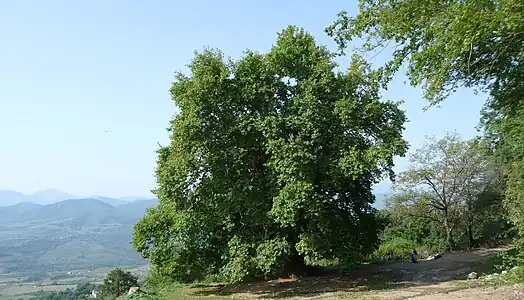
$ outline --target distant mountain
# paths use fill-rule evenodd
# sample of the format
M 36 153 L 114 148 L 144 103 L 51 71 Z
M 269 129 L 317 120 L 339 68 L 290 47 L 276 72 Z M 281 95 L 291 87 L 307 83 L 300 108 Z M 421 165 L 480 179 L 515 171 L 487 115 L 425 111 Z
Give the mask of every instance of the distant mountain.
M 8 190 L 0 190 L 0 206 L 8 206 L 23 202 L 29 202 L 37 204 L 49 204 L 65 200 L 75 198 L 67 193 L 52 189 L 47 189 L 29 195 L 23 194 L 19 192 Z
M 158 204 L 158 200 L 156 199 L 152 199 L 148 200 L 139 200 L 132 202 L 131 202 L 117 206 L 118 209 L 123 212 L 127 215 L 132 216 L 144 216 L 147 211 L 147 209 L 156 207 Z
M 19 203 L 13 206 L 5 207 L 0 207 L 0 224 L 7 224 L 25 226 L 24 224 L 39 224 L 52 222 L 61 224 L 64 226 L 97 226 L 109 223 L 120 223 L 121 220 L 127 219 L 122 212 L 110 205 L 101 201 L 94 199 L 76 199 L 72 200 L 68 200 L 46 205 L 39 205 L 31 203 Z
M 9 210 L 12 212 L 14 211 L 22 213 L 32 210 L 37 209 L 41 207 L 41 205 L 29 202 L 21 202 L 14 205 L 7 207 L 0 207 L 0 211 L 6 209 L 4 210 Z
M 4 223 L 8 223 L 18 221 L 20 221 L 23 216 L 29 212 L 38 210 L 41 206 L 37 204 L 28 202 L 21 202 L 11 206 L 0 207 L 0 224 Z
M 66 221 L 76 227 L 99 226 L 109 224 L 122 224 L 127 218 L 125 214 L 112 205 L 96 199 L 75 199 L 71 200 L 67 200 L 48 205 L 42 206 L 35 210 L 35 215 L 25 215 L 27 216 L 24 220 L 35 222 L 36 221 Z
M 97 199 L 101 201 L 109 204 L 113 206 L 116 206 L 128 203 L 129 202 L 119 199 L 111 198 L 103 196 L 95 195 L 93 196 L 92 196 L 89 198 Z
M 33 203 L 43 205 L 51 204 L 66 200 L 75 199 L 84 199 L 85 197 L 74 196 L 64 192 L 54 189 L 47 189 L 45 190 L 39 191 L 33 194 L 25 194 L 10 190 L 0 190 L 0 207 L 13 205 L 22 202 Z M 97 199 L 116 207 L 134 201 L 151 200 L 151 198 L 129 196 L 118 198 L 114 198 L 96 195 L 87 198 Z
M 114 267 L 126 265 L 138 265 L 146 263 L 131 246 L 133 224 L 145 215 L 147 209 L 156 206 L 157 200 L 145 200 L 132 202 L 114 206 L 98 199 L 88 198 L 86 199 L 72 199 L 45 205 L 23 202 L 10 206 L 0 207 L 0 266 L 8 272 L 18 272 L 27 271 L 31 272 L 78 269 L 100 267 Z
M 31 201 L 40 204 L 49 204 L 69 199 L 75 198 L 75 197 L 67 193 L 54 189 L 48 189 L 40 191 L 39 191 L 30 195 L 29 196 L 35 200 Z
M 14 191 L 8 190 L 7 190 L 0 190 L 0 206 L 8 206 L 16 204 L 22 202 L 33 202 L 30 200 L 32 200 L 30 196 Z
M 151 197 L 140 197 L 130 196 L 126 196 L 124 197 L 120 197 L 117 199 L 127 202 L 139 201 L 144 200 L 151 200 Z
M 51 222 L 60 222 L 63 224 L 73 224 L 78 227 L 100 226 L 110 224 L 126 225 L 136 221 L 146 214 L 148 208 L 156 207 L 158 200 L 145 200 L 126 203 L 116 206 L 111 205 L 103 201 L 91 198 L 85 199 L 72 199 L 46 205 L 41 205 L 25 202 L 19 203 L 15 205 L 4 207 L 0 207 L 0 224 L 15 223 L 19 224 L 29 222 L 33 224 Z

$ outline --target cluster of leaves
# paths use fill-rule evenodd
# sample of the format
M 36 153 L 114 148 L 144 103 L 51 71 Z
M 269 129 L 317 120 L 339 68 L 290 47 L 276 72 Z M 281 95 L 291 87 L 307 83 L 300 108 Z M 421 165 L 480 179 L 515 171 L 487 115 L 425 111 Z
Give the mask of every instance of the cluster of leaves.
M 413 241 L 400 237 L 395 237 L 382 242 L 379 247 L 375 253 L 373 253 L 373 258 L 376 258 L 377 260 L 394 261 L 401 261 L 406 260 L 417 246 Z
M 524 234 L 524 115 L 523 99 L 524 93 L 524 68 L 522 64 L 524 57 L 524 2 L 517 0 L 480 0 L 464 1 L 460 0 L 438 1 L 390 0 L 359 0 L 359 13 L 354 17 L 349 17 L 344 11 L 340 14 L 338 20 L 326 30 L 336 39 L 342 49 L 346 48 L 351 40 L 360 39 L 364 41 L 359 51 L 372 52 L 385 48 L 393 48 L 393 57 L 383 68 L 385 78 L 390 78 L 406 62 L 408 78 L 413 86 L 423 86 L 425 98 L 432 104 L 438 104 L 461 86 L 469 87 L 489 93 L 481 124 L 485 130 L 484 138 L 500 167 L 503 179 L 499 185 L 502 190 L 506 211 L 520 233 Z
M 134 246 L 144 257 L 149 259 L 159 275 L 184 282 L 219 273 L 230 281 L 269 277 L 285 273 L 303 273 L 323 260 L 335 259 L 340 262 L 354 261 L 373 251 L 377 245 L 378 223 L 371 205 L 374 200 L 370 187 L 387 175 L 392 175 L 393 156 L 405 154 L 407 146 L 401 135 L 406 117 L 396 103 L 380 100 L 381 72 L 374 72 L 360 57 L 354 57 L 347 72 L 337 72 L 332 53 L 317 45 L 311 35 L 295 27 L 290 27 L 282 31 L 271 50 L 264 54 L 248 52 L 238 61 L 225 60 L 221 52 L 209 50 L 197 54 L 190 65 L 190 75 L 177 74 L 171 90 L 172 97 L 180 111 L 171 122 L 171 144 L 158 150 L 157 176 L 159 205 L 134 226 Z
M 139 287 L 138 278 L 128 271 L 125 271 L 119 268 L 109 271 L 101 286 L 99 286 L 101 297 L 104 299 L 114 299 L 118 297 L 127 293 L 131 287 Z
M 517 248 L 512 249 L 499 254 L 494 258 L 493 263 L 495 269 L 499 271 L 512 269 L 514 267 L 522 264 L 524 258 Z
M 390 223 L 380 235 L 381 243 L 378 253 L 379 258 L 391 253 L 398 259 L 406 259 L 414 248 L 421 254 L 430 253 L 437 253 L 443 251 L 446 247 L 446 236 L 441 223 L 419 217 L 414 217 L 407 215 L 403 216 L 396 213 L 390 208 L 384 211 L 390 215 Z

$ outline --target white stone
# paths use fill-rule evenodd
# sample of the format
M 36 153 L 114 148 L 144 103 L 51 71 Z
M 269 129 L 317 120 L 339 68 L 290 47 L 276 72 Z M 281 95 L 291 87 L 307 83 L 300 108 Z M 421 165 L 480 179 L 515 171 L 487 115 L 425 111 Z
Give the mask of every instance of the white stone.
M 476 279 L 478 278 L 478 274 L 476 272 L 472 272 L 468 274 L 468 279 Z

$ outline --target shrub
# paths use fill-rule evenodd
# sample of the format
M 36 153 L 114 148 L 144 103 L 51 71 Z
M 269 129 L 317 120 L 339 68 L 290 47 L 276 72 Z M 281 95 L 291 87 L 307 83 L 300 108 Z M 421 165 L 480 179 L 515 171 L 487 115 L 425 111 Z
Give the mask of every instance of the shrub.
M 375 257 L 379 259 L 394 260 L 403 260 L 408 259 L 413 249 L 417 248 L 416 247 L 415 243 L 406 239 L 402 238 L 395 238 L 385 242 L 381 244 L 375 253 Z
M 118 268 L 109 272 L 102 285 L 101 286 L 101 294 L 104 299 L 109 299 L 118 297 L 125 294 L 129 289 L 131 287 L 138 286 L 138 278 L 127 271 Z
M 508 270 L 518 265 L 522 265 L 523 263 L 523 258 L 521 253 L 520 253 L 518 248 L 514 248 L 507 251 L 501 253 L 496 256 L 495 257 L 493 261 L 494 268 L 499 271 L 506 270 Z

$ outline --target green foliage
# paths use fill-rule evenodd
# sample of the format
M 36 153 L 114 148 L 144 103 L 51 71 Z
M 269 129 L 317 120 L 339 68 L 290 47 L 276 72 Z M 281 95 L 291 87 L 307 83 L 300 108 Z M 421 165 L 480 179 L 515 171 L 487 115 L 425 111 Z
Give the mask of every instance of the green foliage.
M 417 245 L 411 240 L 406 239 L 401 237 L 397 237 L 392 239 L 385 242 L 381 243 L 379 247 L 374 255 L 379 259 L 396 260 L 405 260 L 409 258 L 412 251 L 417 248 Z
M 507 251 L 501 253 L 496 256 L 493 261 L 494 268 L 499 271 L 508 270 L 509 270 L 516 266 L 521 265 L 524 261 L 522 255 L 518 250 L 517 248 L 514 248 Z
M 439 140 L 428 138 L 428 143 L 411 155 L 409 168 L 401 174 L 395 185 L 396 192 L 387 202 L 386 209 L 382 214 L 388 220 L 386 228 L 382 232 L 380 237 L 382 242 L 395 244 L 397 240 L 409 241 L 418 249 L 425 249 L 433 254 L 449 249 L 462 249 L 474 247 L 478 245 L 495 245 L 511 237 L 510 225 L 505 222 L 502 206 L 502 193 L 499 166 L 495 164 L 486 149 L 485 144 L 478 140 L 462 141 L 456 134 L 448 134 Z
M 342 262 L 356 260 L 373 251 L 377 245 L 378 226 L 375 213 L 371 206 L 373 199 L 370 187 L 387 175 L 392 175 L 393 156 L 405 154 L 407 146 L 401 135 L 405 118 L 397 103 L 380 100 L 381 74 L 373 71 L 360 57 L 354 57 L 347 72 L 336 72 L 332 53 L 316 44 L 312 36 L 292 26 L 282 31 L 271 50 L 264 54 L 248 52 L 238 60 L 225 60 L 221 51 L 206 50 L 197 54 L 190 65 L 188 75 L 178 73 L 171 89 L 172 98 L 180 110 L 171 122 L 171 145 L 159 148 L 156 174 L 158 187 L 156 191 L 160 204 L 135 225 L 134 246 L 144 257 L 149 259 L 160 275 L 181 281 L 192 281 L 220 272 L 231 282 L 288 273 L 301 273 L 319 261 L 336 259 Z
M 431 254 L 443 252 L 446 248 L 446 233 L 442 228 L 442 224 L 425 218 L 411 217 L 408 215 L 392 214 L 390 224 L 382 232 L 380 236 L 382 243 L 381 245 L 398 239 L 410 241 L 413 247 L 419 250 L 420 254 L 424 250 L 431 252 Z
M 522 284 L 520 283 L 524 282 L 524 269 L 523 267 L 519 267 L 519 268 L 513 270 L 507 274 L 505 275 L 504 280 L 507 282 L 514 284 Z
M 127 271 L 118 268 L 110 271 L 104 280 L 102 285 L 100 286 L 100 290 L 101 296 L 105 299 L 110 299 L 118 297 L 127 293 L 130 287 L 138 287 L 138 278 L 134 276 L 131 272 Z
M 145 287 L 150 290 L 157 290 L 165 286 L 169 286 L 173 284 L 174 284 L 173 279 L 163 275 L 155 266 L 151 266 L 151 268 L 146 278 L 145 283 Z
M 397 0 L 393 1 L 377 0 L 359 0 L 359 14 L 355 17 L 348 17 L 347 13 L 342 12 L 336 22 L 326 30 L 333 36 L 342 48 L 346 47 L 349 41 L 363 37 L 364 43 L 361 49 L 365 51 L 374 51 L 386 46 L 394 47 L 393 58 L 387 65 L 390 73 L 396 72 L 405 61 L 408 65 L 408 75 L 412 85 L 423 85 L 425 97 L 433 103 L 441 101 L 461 85 L 482 88 L 488 86 L 493 89 L 505 84 L 517 84 L 516 79 L 523 75 L 520 63 L 524 51 L 522 47 L 524 24 L 521 19 L 524 14 L 524 4 L 519 0 L 471 1 L 453 0 L 443 2 L 437 1 Z
M 412 85 L 420 85 L 424 88 L 425 96 L 432 104 L 437 104 L 461 86 L 469 87 L 488 92 L 489 97 L 483 113 L 482 124 L 485 131 L 484 135 L 495 155 L 501 164 L 504 177 L 504 205 L 512 222 L 516 225 L 520 235 L 524 234 L 524 110 L 522 103 L 524 92 L 524 67 L 522 63 L 524 56 L 524 23 L 522 19 L 524 12 L 524 2 L 520 0 L 472 1 L 453 0 L 449 1 L 381 0 L 359 0 L 359 14 L 355 17 L 348 17 L 345 12 L 341 13 L 338 20 L 326 30 L 334 37 L 342 49 L 346 47 L 349 41 L 362 38 L 364 42 L 360 50 L 373 52 L 387 46 L 393 49 L 393 58 L 383 67 L 385 78 L 389 77 L 400 68 L 402 64 L 407 63 L 407 73 Z
M 474 225 L 475 208 L 481 194 L 489 184 L 486 174 L 487 156 L 484 146 L 476 140 L 463 141 L 455 134 L 449 133 L 439 140 L 428 138 L 428 142 L 421 148 L 416 150 L 410 157 L 410 165 L 407 171 L 401 173 L 395 187 L 398 194 L 389 203 L 395 213 L 405 216 L 423 219 L 434 224 L 440 224 L 443 232 L 445 233 L 448 249 L 456 248 L 455 232 L 460 226 L 467 227 L 470 233 Z M 470 244 L 474 243 L 472 236 Z
M 496 273 L 501 275 L 486 282 L 490 285 L 523 283 L 524 279 L 524 269 L 522 266 L 524 256 L 522 256 L 522 252 L 516 248 L 511 249 L 500 253 L 481 264 L 477 265 L 475 268 L 475 272 L 482 274 L 491 274 Z
M 513 111 L 499 113 L 495 116 L 491 115 L 485 118 L 485 125 L 487 133 L 496 143 L 495 154 L 500 161 L 505 165 L 504 174 L 506 178 L 506 190 L 504 202 L 504 206 L 511 220 L 518 230 L 521 236 L 524 235 L 524 154 L 524 109 L 520 106 Z
M 158 294 L 151 292 L 142 292 L 138 293 L 135 293 L 125 297 L 124 299 L 127 300 L 154 300 L 161 299 L 161 298 Z

